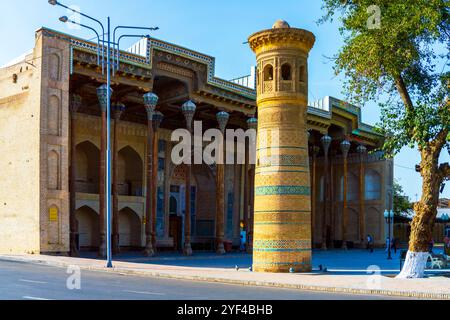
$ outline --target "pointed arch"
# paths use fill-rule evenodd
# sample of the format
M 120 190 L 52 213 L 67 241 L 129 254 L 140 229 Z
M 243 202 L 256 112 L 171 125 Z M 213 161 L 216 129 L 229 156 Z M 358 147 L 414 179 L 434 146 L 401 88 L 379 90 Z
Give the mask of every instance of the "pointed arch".
M 382 181 L 381 176 L 377 171 L 372 169 L 367 169 L 365 175 L 365 199 L 368 200 L 380 200 L 381 198 L 381 188 L 382 190 L 381 183 Z
M 76 148 L 75 160 L 76 166 L 76 188 L 77 192 L 95 194 L 99 194 L 99 172 L 100 150 L 92 142 L 87 140 L 77 145 Z
M 60 159 L 59 154 L 54 150 L 50 150 L 47 156 L 47 175 L 48 189 L 51 190 L 60 190 Z
M 367 234 L 369 234 L 373 236 L 374 240 L 380 241 L 381 240 L 381 223 L 382 225 L 381 219 L 381 215 L 380 211 L 376 208 L 375 207 L 371 207 L 366 211 L 365 218 L 366 230 Z
M 264 67 L 263 72 L 264 81 L 272 81 L 274 78 L 274 70 L 272 65 L 270 64 L 268 64 Z
M 143 185 L 144 167 L 142 158 L 136 150 L 130 146 L 126 146 L 118 152 L 118 159 L 117 164 L 119 168 L 118 182 L 119 194 L 126 196 L 143 196 Z
M 141 224 L 142 226 L 141 218 L 138 213 L 129 207 L 126 207 L 119 211 L 118 219 L 119 217 L 119 245 L 122 247 L 134 248 L 138 248 L 142 246 L 142 233 Z
M 95 210 L 88 206 L 84 206 L 76 210 L 76 216 L 77 228 L 79 236 L 79 247 L 83 250 L 94 250 L 98 248 L 100 239 L 99 236 L 99 214 Z
M 60 136 L 60 128 L 61 110 L 61 106 L 60 99 L 55 95 L 51 95 L 48 102 L 47 113 L 47 133 L 50 135 Z

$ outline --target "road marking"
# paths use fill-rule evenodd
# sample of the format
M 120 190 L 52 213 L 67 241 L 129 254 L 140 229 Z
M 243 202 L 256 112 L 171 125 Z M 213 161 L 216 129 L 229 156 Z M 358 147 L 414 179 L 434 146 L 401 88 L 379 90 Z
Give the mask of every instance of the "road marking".
M 147 295 L 152 295 L 165 296 L 166 294 L 161 293 L 157 293 L 141 291 L 124 290 L 123 291 L 123 292 L 136 294 Z
M 37 297 L 28 296 L 24 296 L 21 298 L 28 300 L 33 300 L 44 301 L 48 301 L 52 299 L 49 299 Z
M 18 281 L 23 282 L 29 283 L 42 284 L 47 284 L 47 282 L 37 281 L 33 280 L 21 279 Z

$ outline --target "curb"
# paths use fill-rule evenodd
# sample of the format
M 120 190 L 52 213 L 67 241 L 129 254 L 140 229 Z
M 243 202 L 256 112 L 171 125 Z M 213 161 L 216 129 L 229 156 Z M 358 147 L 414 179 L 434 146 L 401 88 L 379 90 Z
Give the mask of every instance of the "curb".
M 412 291 L 386 290 L 378 289 L 367 289 L 339 287 L 292 284 L 272 282 L 252 280 L 238 280 L 214 277 L 207 277 L 191 275 L 170 274 L 152 271 L 144 271 L 114 267 L 110 269 L 94 266 L 79 266 L 81 270 L 95 271 L 109 273 L 113 273 L 123 275 L 130 275 L 146 277 L 181 280 L 229 284 L 234 285 L 264 287 L 291 289 L 318 292 L 337 293 L 361 295 L 370 295 L 396 297 L 401 297 L 425 299 L 444 300 L 450 300 L 450 293 L 435 293 Z M 20 262 L 37 265 L 44 265 L 54 267 L 67 267 L 71 265 L 77 265 L 64 262 L 51 262 L 43 260 L 30 260 L 25 258 L 13 257 L 0 257 L 0 261 Z

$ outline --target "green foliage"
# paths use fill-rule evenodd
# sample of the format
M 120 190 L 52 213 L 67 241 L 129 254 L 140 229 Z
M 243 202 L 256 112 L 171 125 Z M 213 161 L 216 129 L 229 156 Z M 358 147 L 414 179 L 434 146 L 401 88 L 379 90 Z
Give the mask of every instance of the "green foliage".
M 448 102 L 450 79 L 450 72 L 444 72 L 450 60 L 450 23 L 449 0 L 323 0 L 324 17 L 319 22 L 324 23 L 336 16 L 340 17 L 341 24 L 340 31 L 344 38 L 344 44 L 336 56 L 335 74 L 344 74 L 346 79 L 344 86 L 346 94 L 351 102 L 362 105 L 371 100 L 381 102 L 381 122 L 378 126 L 378 130 L 387 136 L 383 150 L 392 157 L 405 145 L 424 147 L 438 136 L 439 132 L 450 129 L 450 108 Z M 369 8 L 374 5 L 379 6 L 381 15 L 380 28 L 368 28 L 368 22 L 372 20 L 373 12 Z M 448 137 L 446 147 L 450 147 Z
M 404 217 L 408 216 L 409 211 L 413 209 L 412 208 L 413 204 L 409 201 L 409 198 L 405 195 L 402 186 L 397 182 L 399 181 L 394 180 L 393 189 L 393 201 L 394 213 L 396 216 L 400 216 Z

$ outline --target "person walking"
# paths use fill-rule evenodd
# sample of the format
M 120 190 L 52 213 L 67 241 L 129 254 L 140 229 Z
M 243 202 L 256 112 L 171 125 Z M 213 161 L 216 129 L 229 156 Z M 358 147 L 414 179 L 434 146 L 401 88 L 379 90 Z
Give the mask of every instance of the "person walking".
M 371 251 L 369 252 L 372 253 L 373 253 L 374 249 L 373 251 L 373 238 L 370 234 L 368 235 L 367 236 L 367 250 Z
M 392 238 L 391 244 L 391 248 L 394 252 L 395 255 L 397 251 L 397 240 L 396 238 Z

